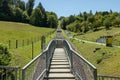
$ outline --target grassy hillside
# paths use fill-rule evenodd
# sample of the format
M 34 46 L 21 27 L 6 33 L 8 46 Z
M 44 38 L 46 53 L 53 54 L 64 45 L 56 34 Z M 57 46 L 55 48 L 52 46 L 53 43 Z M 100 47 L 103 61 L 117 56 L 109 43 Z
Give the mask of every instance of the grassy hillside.
M 111 28 L 110 30 L 106 30 L 104 29 L 94 32 L 89 32 L 83 35 L 74 36 L 80 39 L 82 39 L 90 41 L 94 41 L 94 42 L 99 38 L 102 36 L 106 36 L 111 35 L 113 36 L 113 45 L 115 45 L 119 46 L 120 44 L 120 28 Z
M 115 47 L 107 47 L 99 45 L 86 43 L 79 42 L 75 40 L 71 40 L 73 44 L 74 44 L 76 48 L 80 53 L 81 54 L 89 61 L 96 66 L 98 70 L 98 74 L 105 75 L 107 75 L 120 76 L 120 61 L 119 63 L 120 56 L 119 51 L 120 53 L 120 49 Z M 96 48 L 100 48 L 100 50 L 95 51 Z
M 81 54 L 89 61 L 96 66 L 98 70 L 98 74 L 105 75 L 120 76 L 120 64 L 119 59 L 120 61 L 120 48 L 114 47 L 108 47 L 100 45 L 95 44 L 85 43 L 75 40 L 70 39 L 70 40 L 74 45 L 80 54 Z M 82 39 L 88 40 L 90 41 L 94 41 L 99 37 L 107 34 L 108 33 L 104 30 L 100 30 L 100 31 L 88 33 L 83 35 L 77 36 L 77 38 Z M 107 32 L 111 35 L 116 35 L 116 36 L 113 37 L 115 38 L 117 38 L 115 39 L 120 40 L 119 36 L 120 28 L 114 28 L 110 30 Z M 96 50 L 96 48 L 99 48 L 99 50 Z M 119 34 L 117 35 L 115 34 Z
M 18 23 L 12 22 L 8 22 L 0 21 L 0 43 L 5 43 L 3 44 L 9 45 L 9 39 L 10 41 L 10 51 L 12 55 L 12 60 L 10 65 L 19 66 L 21 67 L 28 63 L 31 59 L 32 61 L 32 47 L 31 43 L 33 40 L 34 44 L 34 57 L 40 53 L 41 51 L 41 43 L 40 39 L 42 35 L 46 35 L 50 32 L 54 30 L 55 29 L 48 28 L 36 27 L 28 24 Z M 47 39 L 47 42 L 56 35 L 54 34 L 47 36 L 46 41 Z M 16 44 L 16 40 L 18 40 L 18 46 L 20 47 L 16 48 L 15 49 Z M 24 41 L 24 47 L 23 44 L 23 39 Z M 27 43 L 28 41 L 29 43 L 29 44 Z
M 47 28 L 49 29 L 45 28 L 41 28 L 32 26 L 28 24 L 19 23 L 11 22 L 6 22 L 0 21 L 0 40 L 5 43 L 7 40 L 11 40 L 22 39 L 30 39 L 36 37 L 41 37 L 39 36 L 43 35 L 48 32 L 52 31 L 54 29 Z

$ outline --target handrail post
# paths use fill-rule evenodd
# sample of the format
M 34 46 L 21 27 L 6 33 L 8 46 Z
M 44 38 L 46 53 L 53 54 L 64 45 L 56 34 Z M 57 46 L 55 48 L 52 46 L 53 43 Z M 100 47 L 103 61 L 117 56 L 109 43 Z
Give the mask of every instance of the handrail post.
M 23 68 L 22 71 L 22 80 L 25 80 L 25 72 Z
M 95 69 L 94 72 L 94 80 L 97 80 L 97 69 Z
M 71 57 L 70 61 L 71 59 L 71 68 L 73 71 L 73 57 L 71 49 L 70 52 L 70 56 L 71 54 L 70 59 Z
M 49 52 L 48 54 L 49 51 L 47 51 L 46 54 L 46 77 L 48 77 L 48 56 Z

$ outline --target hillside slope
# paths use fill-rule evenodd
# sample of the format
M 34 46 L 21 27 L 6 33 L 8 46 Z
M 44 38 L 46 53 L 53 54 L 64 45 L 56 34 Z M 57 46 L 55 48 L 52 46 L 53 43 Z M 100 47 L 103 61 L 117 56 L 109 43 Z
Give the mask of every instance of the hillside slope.
M 113 43 L 114 41 L 113 45 L 115 45 L 117 45 L 112 47 L 108 47 L 101 45 L 89 43 L 85 42 L 72 39 L 70 39 L 71 41 L 75 46 L 75 47 L 82 56 L 83 54 L 83 58 L 84 57 L 94 65 L 96 66 L 98 70 L 98 74 L 105 75 L 116 76 L 120 76 L 120 61 L 119 63 L 120 57 L 120 47 L 119 49 L 120 43 L 119 44 L 118 42 L 120 42 L 120 28 L 113 28 L 111 29 L 106 31 L 105 29 L 100 30 L 95 32 L 91 32 L 81 35 L 75 36 L 73 37 L 77 38 L 81 40 L 81 39 L 83 40 L 95 42 L 100 36 L 113 35 Z M 117 42 L 117 43 L 116 44 L 114 43 Z M 115 47 L 117 46 L 118 46 L 119 47 Z M 71 34 L 73 34 L 72 32 Z
M 28 63 L 31 59 L 32 61 L 32 40 L 34 43 L 34 57 L 40 53 L 41 51 L 41 39 L 40 39 L 42 35 L 46 35 L 50 34 L 48 33 L 52 31 L 55 29 L 49 28 L 37 27 L 27 24 L 22 23 L 10 22 L 0 21 L 0 43 L 6 44 L 6 45 L 11 48 L 9 49 L 12 55 L 12 59 L 10 65 L 15 66 L 19 66 L 21 67 Z M 49 40 L 53 37 L 56 35 L 52 35 L 54 36 L 51 35 L 49 36 L 48 35 L 46 41 L 47 39 L 47 42 L 49 37 Z M 16 39 L 18 42 L 18 48 L 16 48 Z M 23 43 L 24 40 L 24 45 Z
M 0 41 L 1 39 L 0 43 L 1 41 L 4 42 L 2 41 L 6 42 L 4 41 L 9 40 L 22 39 L 26 39 L 30 38 L 34 37 L 32 38 L 36 37 L 40 37 L 42 35 L 46 34 L 48 32 L 52 31 L 53 29 L 40 27 L 36 27 L 31 25 L 22 23 L 8 22 L 0 21 Z

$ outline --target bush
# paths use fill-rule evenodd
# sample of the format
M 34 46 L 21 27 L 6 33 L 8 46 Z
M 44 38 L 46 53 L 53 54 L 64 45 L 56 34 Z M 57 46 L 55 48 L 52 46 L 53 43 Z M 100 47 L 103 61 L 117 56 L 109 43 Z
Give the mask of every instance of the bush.
M 5 45 L 1 44 L 0 45 L 0 65 L 4 65 L 2 66 L 8 65 L 11 60 L 11 56 L 10 53 Z

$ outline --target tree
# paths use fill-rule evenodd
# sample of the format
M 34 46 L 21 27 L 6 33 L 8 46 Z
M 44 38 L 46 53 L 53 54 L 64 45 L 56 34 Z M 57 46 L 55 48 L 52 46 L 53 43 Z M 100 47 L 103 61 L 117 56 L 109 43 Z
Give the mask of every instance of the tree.
M 47 18 L 48 24 L 48 26 L 52 28 L 57 28 L 58 23 L 58 19 L 56 14 L 53 12 L 47 12 L 48 20 Z
M 71 15 L 68 17 L 67 25 L 68 25 L 73 22 L 75 21 L 75 16 Z
M 67 30 L 75 32 L 82 32 L 82 27 L 79 22 L 80 21 L 75 20 L 77 21 L 75 21 L 72 23 L 68 25 L 67 26 Z
M 93 15 L 92 10 L 90 10 L 90 15 Z
M 2 0 L 2 3 L 0 7 L 0 20 L 9 20 L 7 21 L 13 20 L 13 15 L 14 17 L 13 11 L 10 5 L 8 4 L 10 4 L 10 0 Z
M 83 14 L 80 12 L 78 16 L 81 17 L 83 17 Z
M 23 10 L 24 12 L 25 10 L 25 2 L 24 1 L 20 1 L 19 6 L 19 8 Z
M 83 16 L 85 21 L 87 21 L 88 16 L 86 11 L 85 13 L 84 11 Z
M 96 20 L 93 24 L 93 31 L 97 31 L 98 29 L 101 25 L 101 24 L 100 20 Z
M 39 8 L 35 8 L 35 11 L 34 9 L 30 17 L 30 24 L 37 26 L 42 26 L 42 13 L 40 9 Z
M 62 16 L 58 19 L 61 20 L 65 18 L 66 17 Z
M 33 10 L 35 0 L 28 0 L 27 5 L 26 6 L 28 15 L 30 16 Z
M 0 0 L 0 8 L 2 5 L 3 0 Z
M 110 29 L 111 23 L 110 19 L 108 18 L 106 19 L 105 19 L 103 23 L 106 29 L 106 30 Z
M 61 27 L 62 25 L 62 29 L 66 30 L 67 22 L 65 18 L 62 20 Z
M 46 27 L 47 25 L 47 15 L 45 10 L 41 3 L 39 3 L 37 7 L 38 8 L 41 10 L 42 14 L 42 26 Z
M 88 22 L 92 23 L 92 25 L 95 20 L 94 16 L 89 16 L 88 18 Z
M 20 22 L 22 22 L 22 16 L 23 12 L 20 8 L 16 8 L 15 11 L 15 21 Z
M 20 0 L 11 0 L 10 3 L 12 6 L 16 7 L 20 6 L 19 5 Z
M 27 23 L 29 23 L 30 18 L 29 17 L 26 11 L 24 11 L 22 15 L 22 22 Z
M 81 25 L 82 25 L 83 29 L 82 31 L 85 33 L 88 31 L 89 31 L 88 21 L 87 23 L 87 21 L 83 21 Z
M 112 26 L 119 27 L 120 27 L 120 19 L 118 18 L 116 19 L 114 19 L 112 23 L 114 25 Z

